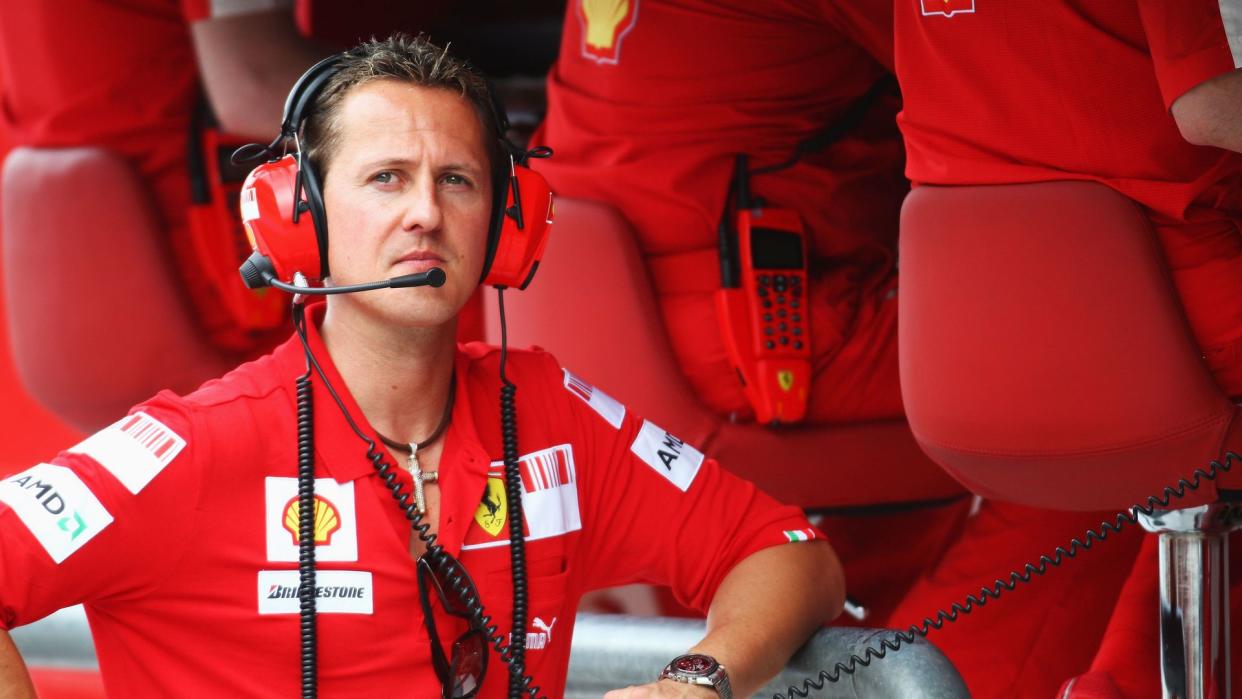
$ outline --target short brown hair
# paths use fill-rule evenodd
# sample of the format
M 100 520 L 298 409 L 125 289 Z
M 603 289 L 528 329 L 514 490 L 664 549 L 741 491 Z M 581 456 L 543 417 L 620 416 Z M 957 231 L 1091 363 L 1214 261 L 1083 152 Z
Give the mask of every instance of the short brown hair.
M 349 91 L 355 87 L 378 79 L 393 79 L 424 87 L 453 90 L 470 101 L 484 128 L 484 136 L 493 169 L 501 162 L 500 144 L 501 126 L 488 82 L 470 63 L 449 53 L 448 46 L 440 47 L 421 34 L 415 37 L 401 32 L 382 40 L 372 39 L 342 54 L 333 74 L 316 96 L 305 120 L 304 133 L 306 155 L 316 167 L 320 183 L 324 181 L 330 161 L 339 145 L 340 135 L 336 120 L 340 105 Z

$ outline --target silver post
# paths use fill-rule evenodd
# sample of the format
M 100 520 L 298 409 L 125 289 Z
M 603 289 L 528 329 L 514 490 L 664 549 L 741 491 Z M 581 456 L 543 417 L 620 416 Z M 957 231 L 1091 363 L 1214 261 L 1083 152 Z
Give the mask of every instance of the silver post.
M 1150 517 L 1139 515 L 1144 528 L 1159 535 L 1161 652 L 1162 673 L 1162 695 L 1164 699 L 1230 699 L 1230 685 L 1228 535 L 1239 523 L 1239 511 L 1235 505 L 1217 503 L 1191 508 L 1154 512 Z

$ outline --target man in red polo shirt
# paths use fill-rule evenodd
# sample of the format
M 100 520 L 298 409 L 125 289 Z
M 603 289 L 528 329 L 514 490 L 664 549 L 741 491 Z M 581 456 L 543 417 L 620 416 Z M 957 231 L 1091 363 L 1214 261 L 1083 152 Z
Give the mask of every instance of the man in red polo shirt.
M 528 619 L 526 669 L 546 696 L 562 695 L 576 602 L 587 589 L 642 580 L 669 583 L 684 604 L 710 611 L 709 633 L 671 677 L 686 680 L 696 664 L 724 667 L 704 687 L 670 678 L 609 696 L 691 697 L 749 695 L 781 667 L 795 647 L 842 604 L 843 582 L 833 552 L 796 509 L 780 506 L 694 449 L 561 368 L 545 353 L 455 345 L 457 315 L 486 273 L 495 179 L 511 167 L 496 156 L 500 131 L 483 79 L 430 42 L 400 37 L 367 43 L 340 58 L 316 94 L 301 134 L 322 181 L 332 285 L 340 286 L 442 269 L 444 285 L 335 296 L 306 310 L 305 347 L 297 338 L 184 398 L 165 392 L 51 461 L 0 481 L 0 627 L 24 624 L 67 604 L 84 601 L 92 625 L 106 688 L 117 696 L 292 696 L 299 685 L 300 500 L 295 435 L 314 435 L 303 452 L 314 460 L 314 549 L 317 562 L 318 686 L 324 696 L 436 695 L 445 677 L 434 658 L 442 640 L 446 656 L 467 625 L 435 605 L 439 639 L 424 635 L 415 560 L 431 550 L 426 536 L 414 536 L 407 515 L 422 510 L 439 546 L 465 566 L 502 643 L 509 628 L 514 575 L 510 567 L 508 504 L 500 459 L 512 445 L 500 429 L 502 381 L 517 384 L 516 411 Z M 21 666 L 0 632 L 0 691 L 25 697 Z M 494 657 L 479 696 L 504 696 L 506 672 Z M 307 390 L 313 398 L 313 427 L 298 413 Z M 450 594 L 436 605 L 464 603 Z
M 1087 180 L 1101 183 L 1132 199 L 1151 222 L 1162 246 L 1191 328 L 1219 385 L 1229 396 L 1242 397 L 1242 149 L 1242 103 L 1242 5 L 1235 0 L 1209 0 L 1079 3 L 1039 0 L 908 0 L 895 4 L 896 64 L 905 102 L 898 120 L 906 141 L 907 172 L 914 185 L 978 185 Z M 980 696 L 1049 696 L 1066 677 L 1086 670 L 1108 616 L 1097 613 L 1072 621 L 1074 628 L 1057 630 L 1058 615 L 1045 613 L 1028 646 L 1016 646 L 1010 626 L 988 623 L 1009 606 L 1026 604 L 1018 594 L 936 634 L 936 642 L 959 664 L 980 669 L 968 682 Z M 1110 628 L 1115 630 L 1097 664 L 1136 696 L 1154 695 L 1159 685 L 1153 547 L 1140 559 Z M 943 599 L 955 588 L 977 587 L 976 571 L 942 569 L 929 579 L 899 613 L 921 616 L 917 601 Z M 1061 587 L 1066 601 L 1090 586 L 1121 585 L 1099 578 L 1081 582 L 1058 578 L 1086 561 L 1075 561 L 1030 588 Z M 1112 685 L 1109 678 L 1098 676 L 1074 686 L 1077 693 Z M 983 638 L 994 647 L 988 652 L 969 651 Z M 1027 508 L 993 505 L 1018 517 Z

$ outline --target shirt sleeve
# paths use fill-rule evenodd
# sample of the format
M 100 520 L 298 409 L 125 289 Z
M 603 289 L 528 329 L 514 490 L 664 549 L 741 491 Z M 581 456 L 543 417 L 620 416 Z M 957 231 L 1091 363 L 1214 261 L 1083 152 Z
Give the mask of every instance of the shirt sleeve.
M 182 13 L 187 23 L 208 19 L 222 18 L 281 9 L 290 9 L 293 5 L 293 0 L 181 0 Z
M 1242 67 L 1242 0 L 1139 0 L 1139 10 L 1166 110 L 1170 108 L 1174 101 L 1195 86 L 1215 76 Z
M 193 462 L 200 454 L 190 449 L 191 417 L 172 394 L 162 394 L 120 420 L 49 460 L 0 480 L 0 628 L 11 628 L 35 621 L 60 608 L 83 602 L 113 600 L 142 595 L 155 586 L 186 550 L 201 484 Z
M 588 558 L 585 588 L 592 589 L 639 582 L 669 585 L 680 603 L 705 612 L 720 583 L 732 567 L 752 553 L 771 546 L 824 538 L 797 508 L 781 505 L 754 486 L 721 468 L 718 463 L 660 427 L 635 415 L 598 389 L 568 371 L 563 371 L 564 390 L 579 438 L 580 469 L 584 546 Z

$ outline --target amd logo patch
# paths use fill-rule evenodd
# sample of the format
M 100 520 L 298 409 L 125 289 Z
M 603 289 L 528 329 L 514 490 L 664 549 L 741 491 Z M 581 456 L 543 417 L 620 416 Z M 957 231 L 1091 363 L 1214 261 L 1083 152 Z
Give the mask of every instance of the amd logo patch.
M 60 563 L 112 523 L 113 518 L 83 481 L 69 468 L 44 463 L 39 464 L 0 483 L 0 501 L 12 508 L 17 515 L 56 563 Z
M 695 448 L 645 419 L 643 425 L 631 447 L 631 451 L 654 470 L 684 492 L 688 490 L 697 475 L 705 456 Z

